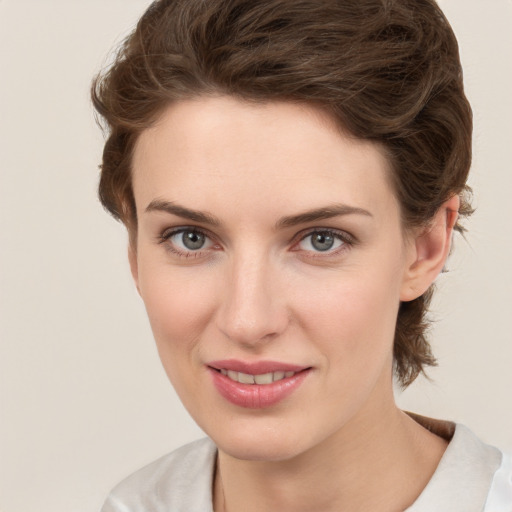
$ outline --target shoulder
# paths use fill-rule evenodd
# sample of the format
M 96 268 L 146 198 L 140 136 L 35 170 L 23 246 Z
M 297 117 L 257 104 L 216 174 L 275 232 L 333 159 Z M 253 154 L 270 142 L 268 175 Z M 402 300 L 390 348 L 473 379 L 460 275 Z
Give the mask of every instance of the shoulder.
M 461 424 L 456 424 L 452 438 L 435 472 L 427 486 L 414 504 L 407 510 L 411 512 L 441 511 L 460 512 L 512 512 L 512 468 L 510 464 L 510 459 L 497 448 L 484 443 L 469 429 Z
M 482 512 L 512 512 L 512 462 L 511 457 L 494 446 L 489 445 L 480 440 L 472 431 L 465 426 L 458 423 L 452 457 L 458 457 L 460 461 L 460 474 L 469 482 L 474 482 L 471 488 L 477 490 L 480 486 L 485 497 L 485 504 Z
M 512 512 L 512 455 L 503 453 L 500 466 L 494 475 L 490 490 L 488 495 L 484 512 Z
M 186 445 L 164 456 L 134 473 L 128 477 L 115 487 L 109 495 L 101 511 L 106 512 L 208 512 L 212 510 L 211 499 L 211 493 L 216 454 L 216 447 L 210 439 L 206 438 Z

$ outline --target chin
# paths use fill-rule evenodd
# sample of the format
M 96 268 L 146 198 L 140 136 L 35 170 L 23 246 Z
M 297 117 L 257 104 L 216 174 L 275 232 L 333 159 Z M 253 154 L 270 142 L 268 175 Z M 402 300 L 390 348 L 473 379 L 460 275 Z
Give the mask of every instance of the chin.
M 291 432 L 289 428 L 280 429 L 262 425 L 259 429 L 255 424 L 248 428 L 235 427 L 227 427 L 222 430 L 218 429 L 209 434 L 221 451 L 236 459 L 251 461 L 283 461 L 292 459 L 308 449 L 305 439 L 307 436 L 298 434 L 300 432 Z
M 287 446 L 287 443 L 269 443 L 265 440 L 256 440 L 248 441 L 243 442 L 229 441 L 226 443 L 217 443 L 218 448 L 225 453 L 234 458 L 239 460 L 254 461 L 260 461 L 273 462 L 290 460 L 300 454 L 297 446 Z

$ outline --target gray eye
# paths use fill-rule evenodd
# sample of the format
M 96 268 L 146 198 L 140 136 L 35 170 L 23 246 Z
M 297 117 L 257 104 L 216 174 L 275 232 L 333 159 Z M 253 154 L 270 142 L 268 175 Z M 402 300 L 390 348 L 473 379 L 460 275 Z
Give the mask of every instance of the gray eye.
M 199 232 L 193 231 L 184 231 L 181 235 L 181 240 L 184 247 L 190 250 L 197 250 L 202 248 L 205 244 L 206 239 L 205 235 Z
M 334 250 L 342 246 L 345 242 L 339 236 L 329 231 L 315 231 L 306 236 L 300 241 L 299 246 L 301 250 L 315 252 L 325 252 Z
M 205 233 L 200 230 L 190 227 L 192 228 L 180 228 L 168 235 L 163 236 L 164 240 L 180 254 L 189 255 L 193 253 L 197 255 L 202 255 L 204 251 L 207 251 L 215 246 L 214 241 Z
M 311 235 L 311 244 L 316 250 L 321 251 L 326 251 L 332 248 L 334 244 L 335 240 L 333 236 L 329 233 L 315 233 Z

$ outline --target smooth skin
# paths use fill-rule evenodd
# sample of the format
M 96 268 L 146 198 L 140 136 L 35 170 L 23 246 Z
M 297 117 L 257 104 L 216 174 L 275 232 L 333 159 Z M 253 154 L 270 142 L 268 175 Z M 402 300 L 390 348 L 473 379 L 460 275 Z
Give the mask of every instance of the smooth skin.
M 224 96 L 209 96 L 174 103 L 163 112 L 158 122 L 140 135 L 133 157 L 133 184 L 138 217 L 138 231 L 129 255 L 133 277 L 146 307 L 163 366 L 189 413 L 219 447 L 213 500 L 216 512 L 227 511 L 400 511 L 412 504 L 430 479 L 446 447 L 446 442 L 423 428 L 396 407 L 392 388 L 392 348 L 399 302 L 412 300 L 427 290 L 446 262 L 459 203 L 456 195 L 445 203 L 427 228 L 407 231 L 401 223 L 400 208 L 390 183 L 388 163 L 380 146 L 343 134 L 326 114 L 311 106 L 287 102 L 251 103 Z M 302 385 L 284 400 L 269 408 L 249 409 L 230 403 L 214 388 L 208 362 L 227 359 L 280 361 L 312 368 Z

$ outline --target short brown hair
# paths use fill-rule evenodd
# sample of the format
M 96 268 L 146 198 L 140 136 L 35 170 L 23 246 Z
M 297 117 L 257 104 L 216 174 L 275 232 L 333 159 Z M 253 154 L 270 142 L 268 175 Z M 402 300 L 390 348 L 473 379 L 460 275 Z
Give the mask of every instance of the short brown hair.
M 472 113 L 464 93 L 457 41 L 448 22 L 434 0 L 160 0 L 151 4 L 132 33 L 123 43 L 112 66 L 95 78 L 92 88 L 93 105 L 106 123 L 108 134 L 104 149 L 99 190 L 100 199 L 107 210 L 126 225 L 133 241 L 137 227 L 137 216 L 131 183 L 131 162 L 134 145 L 140 133 L 151 126 L 170 102 L 201 95 L 224 94 L 252 101 L 284 100 L 311 103 L 330 113 L 343 129 L 359 138 L 373 141 L 385 147 L 393 172 L 393 181 L 400 204 L 404 228 L 426 225 L 445 200 L 457 193 L 461 198 L 461 216 L 471 214 L 466 183 L 471 160 Z M 409 385 L 426 366 L 436 364 L 425 334 L 427 322 L 425 317 L 433 288 L 418 298 L 401 304 L 398 315 L 394 346 L 395 374 L 403 387 Z

